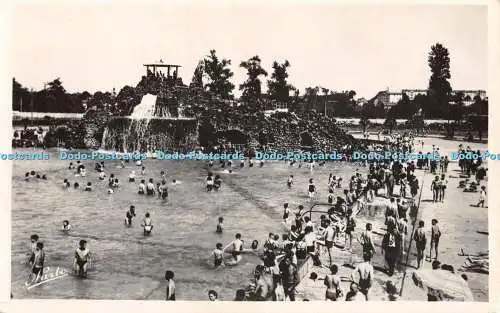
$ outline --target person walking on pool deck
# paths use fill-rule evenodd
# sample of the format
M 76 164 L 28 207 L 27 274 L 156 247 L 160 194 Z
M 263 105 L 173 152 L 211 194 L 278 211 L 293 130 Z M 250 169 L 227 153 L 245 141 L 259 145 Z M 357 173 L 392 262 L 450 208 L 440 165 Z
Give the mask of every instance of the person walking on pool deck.
M 479 197 L 479 201 L 476 206 L 479 207 L 481 204 L 481 207 L 484 207 L 484 205 L 486 198 L 486 188 L 485 186 L 481 186 L 481 189 Z
M 382 242 L 382 251 L 385 255 L 385 260 L 387 264 L 388 268 L 388 276 L 393 276 L 396 264 L 399 254 L 399 250 L 401 246 L 401 237 L 397 231 L 396 227 L 391 225 L 384 236 Z
M 419 221 L 419 228 L 415 231 L 413 239 L 415 240 L 417 251 L 417 269 L 420 268 L 422 260 L 423 260 L 427 241 L 424 228 L 425 224 L 423 220 Z
M 351 274 L 351 278 L 353 282 L 357 283 L 360 292 L 365 295 L 367 302 L 369 298 L 368 294 L 373 282 L 374 273 L 374 269 L 370 262 L 371 258 L 368 254 L 364 254 L 363 257 L 364 262 L 360 263 Z M 358 276 L 358 279 L 355 277 Z
M 433 193 L 433 202 L 438 202 L 441 190 L 441 183 L 439 179 L 439 176 L 435 176 L 435 179 L 432 181 L 431 186 L 431 190 Z
M 165 279 L 167 280 L 166 293 L 166 301 L 174 301 L 176 300 L 175 293 L 175 289 L 174 274 L 172 271 L 168 270 L 167 270 L 165 274 Z
M 438 260 L 438 251 L 439 241 L 441 236 L 441 232 L 438 225 L 438 220 L 436 219 L 432 219 L 431 224 L 432 222 L 431 233 L 430 253 L 430 259 L 432 262 L 432 252 L 434 249 L 435 253 L 435 260 Z
M 330 269 L 331 273 L 326 275 L 324 280 L 324 284 L 327 288 L 325 294 L 325 300 L 336 301 L 340 296 L 341 298 L 341 293 L 340 284 L 341 280 L 339 276 L 337 276 L 338 270 L 338 266 L 334 264 L 329 267 L 331 268 Z
M 145 215 L 145 217 L 142 222 L 141 225 L 144 229 L 144 235 L 150 235 L 153 228 L 152 221 L 150 217 L 150 213 L 148 211 Z
M 371 259 L 375 253 L 375 246 L 373 242 L 372 235 L 372 225 L 371 223 L 367 223 L 365 227 L 365 231 L 360 235 L 359 240 L 360 244 L 362 245 L 363 255 L 364 256 L 365 255 L 369 256 L 370 261 L 372 260 Z
M 80 240 L 78 249 L 76 249 L 75 253 L 74 266 L 75 272 L 79 277 L 83 278 L 87 278 L 87 271 L 88 263 L 90 260 L 90 253 L 89 249 L 86 248 L 87 241 L 83 240 Z

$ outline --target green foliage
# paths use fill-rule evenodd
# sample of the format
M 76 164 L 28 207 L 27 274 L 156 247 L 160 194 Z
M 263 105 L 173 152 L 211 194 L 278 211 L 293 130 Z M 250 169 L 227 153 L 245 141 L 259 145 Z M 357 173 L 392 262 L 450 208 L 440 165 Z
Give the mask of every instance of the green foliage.
M 430 105 L 423 111 L 434 117 L 446 117 L 448 112 L 450 96 L 452 89 L 448 80 L 451 78 L 450 69 L 450 59 L 448 49 L 439 43 L 432 46 L 428 58 L 428 63 L 431 70 L 431 75 L 429 80 L 428 93 L 432 105 Z
M 285 60 L 285 62 L 281 64 L 277 62 L 273 62 L 273 72 L 271 75 L 271 79 L 267 81 L 268 93 L 271 99 L 283 103 L 288 103 L 290 96 L 290 91 L 297 90 L 292 85 L 288 84 L 287 80 L 289 76 L 287 70 L 290 66 L 289 60 Z
M 240 62 L 240 67 L 246 69 L 247 73 L 247 80 L 238 87 L 242 92 L 241 100 L 246 103 L 251 105 L 255 109 L 262 109 L 259 104 L 261 97 L 261 80 L 258 78 L 261 76 L 267 76 L 268 74 L 262 67 L 261 63 L 261 59 L 256 55 L 246 61 Z
M 230 70 L 231 60 L 227 59 L 219 59 L 216 54 L 216 50 L 211 50 L 209 55 L 205 58 L 203 62 L 204 66 L 204 72 L 208 78 L 208 82 L 206 85 L 209 91 L 223 99 L 229 100 L 233 98 L 232 92 L 235 86 L 228 80 L 233 76 L 233 72 Z

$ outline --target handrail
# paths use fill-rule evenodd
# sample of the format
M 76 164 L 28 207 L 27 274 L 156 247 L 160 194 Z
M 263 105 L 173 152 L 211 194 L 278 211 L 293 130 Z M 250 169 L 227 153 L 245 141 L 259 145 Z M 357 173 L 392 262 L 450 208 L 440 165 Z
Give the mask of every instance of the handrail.
M 328 211 L 325 211 L 313 210 L 314 207 L 319 206 L 326 206 L 330 207 L 334 206 L 333 204 L 317 202 L 317 203 L 312 204 L 312 205 L 308 210 L 303 213 L 302 212 L 301 218 L 306 214 L 310 213 L 309 214 L 309 218 L 311 219 L 312 215 L 312 213 L 328 213 Z

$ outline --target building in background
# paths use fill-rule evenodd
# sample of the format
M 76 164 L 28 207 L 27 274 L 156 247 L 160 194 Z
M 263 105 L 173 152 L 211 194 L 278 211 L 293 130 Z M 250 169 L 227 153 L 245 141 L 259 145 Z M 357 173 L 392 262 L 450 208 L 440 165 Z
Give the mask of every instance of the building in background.
M 421 95 L 427 95 L 427 89 L 403 89 L 399 91 L 392 91 L 387 88 L 386 90 L 380 91 L 370 100 L 375 106 L 379 106 L 383 105 L 384 109 L 388 110 L 397 104 L 402 98 L 405 93 L 410 100 L 414 100 L 416 96 Z M 474 99 L 477 95 L 482 99 L 487 99 L 486 91 L 482 90 L 454 90 L 451 92 L 451 96 L 454 96 L 460 92 L 464 94 L 464 104 L 468 106 L 474 103 Z

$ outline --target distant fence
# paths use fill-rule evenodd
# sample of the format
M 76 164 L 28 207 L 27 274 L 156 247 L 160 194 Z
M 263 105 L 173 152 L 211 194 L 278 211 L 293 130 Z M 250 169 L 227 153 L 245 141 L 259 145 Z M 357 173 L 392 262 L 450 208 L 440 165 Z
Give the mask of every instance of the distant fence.
M 32 119 L 42 119 L 49 118 L 60 119 L 58 118 L 67 119 L 79 119 L 83 118 L 84 114 L 85 113 L 67 113 L 45 112 L 27 112 L 13 111 L 12 114 L 13 120 Z
M 360 118 L 343 118 L 331 117 L 333 118 L 339 123 L 354 124 L 358 125 L 360 121 Z M 425 119 L 424 122 L 425 125 L 435 124 L 439 124 L 448 123 L 448 120 L 440 119 Z M 375 118 L 373 119 L 369 119 L 369 122 L 373 124 L 383 124 L 387 120 L 385 119 Z M 406 119 L 396 119 L 396 122 L 399 126 L 399 124 L 403 124 L 409 120 Z

